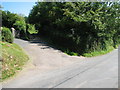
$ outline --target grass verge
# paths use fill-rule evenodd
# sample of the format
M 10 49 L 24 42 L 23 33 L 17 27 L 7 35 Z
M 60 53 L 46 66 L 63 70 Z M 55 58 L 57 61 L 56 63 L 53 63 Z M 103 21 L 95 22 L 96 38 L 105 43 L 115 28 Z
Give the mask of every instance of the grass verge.
M 11 44 L 6 42 L 1 42 L 0 40 L 0 44 L 2 47 L 2 60 L 0 62 L 2 62 L 2 75 L 1 79 L 3 80 L 8 79 L 8 78 L 13 76 L 14 75 L 22 69 L 22 67 L 25 63 L 26 62 L 30 59 L 29 58 L 21 48 L 16 44 L 15 43 Z
M 114 50 L 114 47 L 112 47 L 106 50 L 96 51 L 88 53 L 84 53 L 83 56 L 88 57 L 90 57 L 102 55 L 106 54 Z

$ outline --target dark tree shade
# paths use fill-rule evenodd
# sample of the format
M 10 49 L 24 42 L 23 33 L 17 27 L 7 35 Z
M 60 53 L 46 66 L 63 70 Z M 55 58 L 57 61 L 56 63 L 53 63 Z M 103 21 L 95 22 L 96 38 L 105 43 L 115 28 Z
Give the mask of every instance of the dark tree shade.
M 36 28 L 39 30 L 39 34 L 41 35 L 48 36 L 52 39 L 53 42 L 71 50 L 76 52 L 81 53 L 103 50 L 107 50 L 108 49 L 112 46 L 116 47 L 116 45 L 120 44 L 120 3 L 114 2 L 68 2 L 62 2 L 64 3 L 56 2 L 37 2 L 36 4 L 31 11 L 28 18 L 29 23 L 35 24 Z

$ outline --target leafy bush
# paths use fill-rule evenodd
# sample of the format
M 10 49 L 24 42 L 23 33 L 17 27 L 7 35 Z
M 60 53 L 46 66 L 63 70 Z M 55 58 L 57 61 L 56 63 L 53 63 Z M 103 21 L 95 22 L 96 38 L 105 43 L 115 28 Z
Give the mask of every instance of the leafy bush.
M 26 37 L 26 24 L 24 20 L 22 21 L 17 21 L 14 23 L 14 27 L 18 33 L 18 30 L 20 32 L 20 36 L 19 37 L 23 39 L 26 39 L 27 35 Z
M 14 24 L 14 26 L 16 30 L 21 30 L 19 31 L 23 30 L 26 30 L 26 24 L 24 20 L 22 21 L 16 21 Z
M 5 42 L 13 43 L 13 36 L 9 28 L 3 27 L 2 30 L 2 41 L 7 41 Z
M 34 34 L 37 33 L 37 30 L 35 29 L 35 25 L 29 24 L 26 25 L 26 29 L 30 34 Z

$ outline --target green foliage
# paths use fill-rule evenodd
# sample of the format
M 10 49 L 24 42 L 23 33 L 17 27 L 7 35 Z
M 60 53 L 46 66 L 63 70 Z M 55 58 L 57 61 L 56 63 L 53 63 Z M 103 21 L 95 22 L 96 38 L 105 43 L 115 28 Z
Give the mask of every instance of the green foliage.
M 25 53 L 18 45 L 13 43 L 14 44 L 12 44 L 5 42 L 1 42 L 0 40 L 0 44 L 2 47 L 2 78 L 1 76 L 2 80 L 7 79 L 14 75 L 19 71 L 21 70 L 23 65 L 27 62 L 29 58 L 28 57 Z M 1 60 L 0 62 L 1 64 Z
M 27 38 L 26 33 L 26 24 L 24 20 L 22 21 L 16 21 L 14 24 L 14 29 L 15 27 L 16 31 L 20 31 L 20 38 L 25 39 Z
M 14 24 L 15 29 L 18 30 L 22 31 L 23 29 L 25 32 L 26 28 L 26 24 L 25 21 L 16 21 Z
M 73 56 L 78 56 L 80 54 L 73 52 L 72 52 L 67 49 L 66 51 L 63 51 L 67 54 Z
M 36 28 L 35 30 L 35 25 L 29 24 L 28 23 L 26 27 L 28 28 L 26 30 L 31 34 L 36 34 L 37 32 Z
M 2 41 L 7 41 L 5 42 L 13 43 L 13 36 L 9 28 L 3 27 L 2 30 L 2 36 L 1 34 L 2 38 Z
M 34 24 L 35 24 L 35 28 L 36 26 L 39 31 L 37 32 L 41 35 L 49 37 L 55 43 L 65 48 L 69 48 L 67 49 L 72 52 L 76 52 L 80 54 L 88 53 L 98 51 L 106 50 L 110 49 L 108 47 L 110 46 L 115 47 L 120 44 L 120 3 L 116 2 L 109 2 L 111 3 L 105 2 L 59 2 L 54 2 L 50 3 L 46 2 L 37 2 L 36 4 L 31 11 L 29 16 L 28 19 L 29 23 Z
M 10 28 L 14 27 L 17 32 L 17 37 L 24 39 L 27 39 L 28 37 L 26 33 L 26 27 L 27 17 L 23 17 L 22 15 L 15 14 L 8 11 L 2 11 L 2 26 L 9 28 Z
M 84 53 L 83 56 L 87 57 L 91 57 L 95 56 L 102 55 L 106 54 L 112 51 L 113 50 L 115 49 L 112 47 L 110 49 L 98 51 L 90 52 L 88 53 Z
M 8 11 L 2 11 L 2 26 L 9 28 L 13 27 L 13 24 L 17 21 L 24 21 L 24 18 L 22 16 L 12 13 Z

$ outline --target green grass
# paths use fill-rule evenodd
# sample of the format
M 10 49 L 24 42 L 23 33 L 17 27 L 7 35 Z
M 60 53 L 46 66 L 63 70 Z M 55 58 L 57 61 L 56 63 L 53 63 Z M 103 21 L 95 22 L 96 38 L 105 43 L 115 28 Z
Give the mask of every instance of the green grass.
M 66 53 L 68 55 L 74 56 L 78 56 L 80 54 L 73 52 L 72 52 L 67 49 L 67 50 L 64 51 L 64 53 Z
M 23 50 L 16 44 L 15 43 L 11 44 L 6 42 L 1 42 L 0 40 L 0 44 L 2 47 L 2 62 L 1 60 L 2 64 L 2 78 L 0 79 L 4 80 L 7 79 L 12 76 L 14 75 L 22 69 L 22 67 L 25 63 L 26 62 L 30 59 L 28 57 Z
M 113 46 L 112 48 L 111 46 L 110 48 L 106 50 L 96 51 L 88 53 L 84 53 L 83 56 L 88 57 L 90 57 L 102 55 L 106 54 L 114 50 Z

